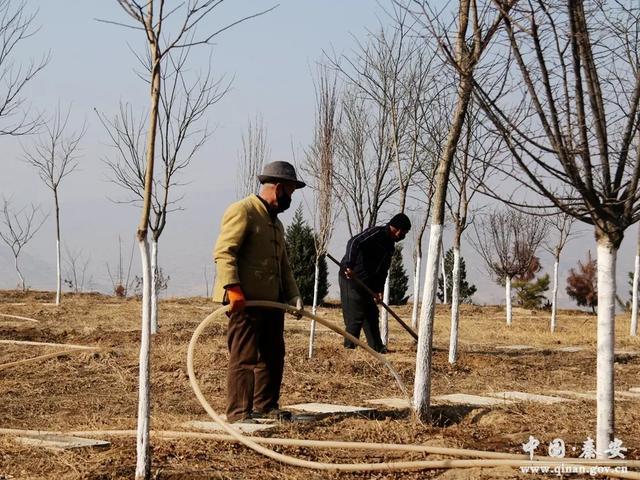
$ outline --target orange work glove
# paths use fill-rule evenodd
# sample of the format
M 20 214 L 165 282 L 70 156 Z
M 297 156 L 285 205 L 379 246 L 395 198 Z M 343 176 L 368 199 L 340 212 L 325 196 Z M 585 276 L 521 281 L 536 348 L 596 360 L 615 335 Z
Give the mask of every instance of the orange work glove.
M 245 305 L 246 300 L 243 291 L 239 285 L 234 285 L 226 288 L 227 296 L 231 307 L 229 311 L 233 313 L 243 310 Z

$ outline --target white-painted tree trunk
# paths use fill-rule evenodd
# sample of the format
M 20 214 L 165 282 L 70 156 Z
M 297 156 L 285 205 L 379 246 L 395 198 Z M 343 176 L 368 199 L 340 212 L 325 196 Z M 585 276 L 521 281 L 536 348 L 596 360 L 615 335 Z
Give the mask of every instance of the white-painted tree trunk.
M 598 244 L 597 251 L 597 267 L 598 309 L 597 332 L 597 419 L 596 448 L 598 458 L 606 458 L 606 450 L 614 435 L 614 380 L 615 308 L 616 280 L 616 267 L 617 249 L 605 239 L 601 239 Z
M 437 285 L 439 258 L 443 227 L 440 223 L 431 226 L 423 289 L 422 303 L 420 311 L 419 337 L 417 350 L 414 389 L 414 409 L 418 418 L 429 419 L 432 353 L 433 328 Z
M 59 205 L 57 193 L 57 189 L 54 189 L 55 218 L 56 222 L 56 268 L 57 266 L 56 275 L 56 299 L 55 301 L 56 305 L 60 305 L 61 299 L 61 264 L 60 241 L 60 226 L 59 209 Z
M 15 256 L 15 266 L 17 274 L 19 278 L 19 282 L 21 286 L 22 291 L 25 291 L 26 289 L 25 281 L 23 276 L 19 268 L 18 258 L 19 257 Z
M 381 339 L 384 346 L 388 346 L 388 314 L 387 310 L 381 306 L 379 307 L 380 317 L 380 327 Z M 390 288 L 390 277 L 388 273 L 387 275 L 384 287 L 383 298 L 383 302 L 389 306 Z
M 551 316 L 550 325 L 550 329 L 553 334 L 556 328 L 557 320 L 557 307 L 558 285 L 558 278 L 559 262 L 559 258 L 556 257 L 554 261 L 553 283 L 552 298 Z
M 417 254 L 416 259 L 414 278 L 413 301 L 412 312 L 412 319 L 411 324 L 413 329 L 416 330 L 418 326 L 418 313 L 419 299 L 421 279 L 421 256 Z
M 454 364 L 456 362 L 457 354 L 458 336 L 459 316 L 460 265 L 460 252 L 459 248 L 454 246 L 453 249 L 454 260 L 452 272 L 452 287 L 451 310 L 451 325 L 450 338 L 449 355 L 448 360 L 450 364 Z
M 158 293 L 157 288 L 158 278 L 158 265 L 157 261 L 158 251 L 158 242 L 154 238 L 151 245 L 151 261 L 150 265 L 151 273 L 151 294 L 150 314 L 151 322 L 151 333 L 155 335 L 158 331 Z
M 312 311 L 313 315 L 316 315 L 317 309 L 318 300 L 319 280 L 319 257 L 316 256 L 315 269 L 314 285 L 314 289 Z M 308 353 L 308 358 L 312 358 L 314 349 L 314 341 L 316 324 L 315 320 L 311 320 Z
M 56 299 L 55 301 L 56 305 L 60 305 L 61 301 L 61 263 L 60 244 L 60 240 L 58 237 L 56 240 L 56 269 L 57 273 L 56 282 Z
M 635 258 L 634 274 L 633 279 L 631 323 L 630 328 L 630 336 L 637 336 L 638 328 L 638 293 L 640 270 L 640 252 L 638 251 Z M 640 251 L 640 245 L 639 246 Z
M 149 435 L 150 427 L 150 353 L 151 343 L 150 326 L 151 274 L 149 244 L 146 239 L 138 240 L 141 258 L 143 281 L 141 336 L 139 362 L 139 387 L 137 429 L 137 459 L 135 477 L 137 479 L 150 478 L 150 439 Z
M 441 257 L 441 263 L 440 267 L 441 271 L 443 286 L 443 302 L 444 304 L 448 304 L 447 282 L 445 267 L 445 262 L 444 253 Z M 444 251 L 443 249 L 442 247 L 442 251 Z
M 511 327 L 512 324 L 512 313 L 511 290 L 511 278 L 507 276 L 505 280 L 505 290 L 506 312 L 506 324 Z

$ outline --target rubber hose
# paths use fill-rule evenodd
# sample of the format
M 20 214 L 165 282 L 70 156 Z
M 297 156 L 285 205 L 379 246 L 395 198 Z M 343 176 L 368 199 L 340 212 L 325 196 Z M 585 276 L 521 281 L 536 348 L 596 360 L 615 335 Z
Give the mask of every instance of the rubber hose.
M 492 459 L 484 460 L 435 460 L 405 461 L 377 463 L 358 463 L 350 464 L 328 463 L 306 460 L 279 453 L 264 447 L 251 438 L 243 435 L 233 428 L 215 412 L 202 393 L 196 378 L 193 365 L 193 357 L 198 338 L 207 326 L 219 315 L 229 310 L 228 304 L 216 310 L 203 320 L 200 325 L 196 328 L 189 344 L 187 355 L 187 366 L 190 383 L 200 403 L 210 416 L 217 423 L 232 437 L 242 444 L 267 457 L 289 465 L 312 469 L 355 472 L 360 471 L 380 471 L 432 469 L 443 468 L 508 466 L 515 467 L 526 466 L 539 463 L 525 460 L 506 459 L 502 460 Z M 362 347 L 369 353 L 388 367 L 405 395 L 408 396 L 398 374 L 385 357 L 373 350 L 361 341 L 330 322 L 305 310 L 298 310 L 292 306 L 276 302 L 264 301 L 247 301 L 245 307 L 255 307 L 276 308 L 314 320 Z M 640 474 L 619 472 L 612 473 L 621 474 L 618 478 L 629 478 L 640 479 Z M 582 466 L 582 464 L 572 463 L 573 466 Z M 562 461 L 555 464 L 560 465 Z

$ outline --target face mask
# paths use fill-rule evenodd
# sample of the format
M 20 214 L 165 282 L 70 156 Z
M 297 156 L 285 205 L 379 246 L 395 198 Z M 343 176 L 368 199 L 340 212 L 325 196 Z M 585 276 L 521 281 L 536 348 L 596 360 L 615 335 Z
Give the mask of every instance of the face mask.
M 289 208 L 291 203 L 292 199 L 283 189 L 282 192 L 278 194 L 277 193 L 276 199 L 277 197 L 278 208 L 279 212 L 283 212 Z

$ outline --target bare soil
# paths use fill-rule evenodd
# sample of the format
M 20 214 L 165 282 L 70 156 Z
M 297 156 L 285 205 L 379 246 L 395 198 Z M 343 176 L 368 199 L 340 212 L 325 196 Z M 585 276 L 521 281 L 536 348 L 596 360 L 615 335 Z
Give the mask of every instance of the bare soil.
M 78 352 L 0 370 L 0 428 L 60 430 L 96 430 L 136 429 L 140 302 L 134 299 L 119 299 L 96 294 L 64 295 L 62 305 L 56 308 L 51 292 L 0 291 L 0 313 L 35 318 L 39 324 L 0 316 L 0 339 L 79 344 L 102 347 L 98 352 Z M 593 391 L 596 387 L 596 317 L 581 311 L 560 311 L 557 333 L 549 333 L 549 312 L 515 310 L 512 327 L 506 327 L 503 307 L 463 305 L 461 316 L 459 361 L 453 366 L 448 363 L 449 309 L 438 305 L 435 329 L 432 396 L 453 393 L 485 394 L 489 392 L 512 391 L 547 394 L 554 390 Z M 284 423 L 260 435 L 293 438 L 421 444 L 518 453 L 531 434 L 540 440 L 543 455 L 550 440 L 561 437 L 567 445 L 567 456 L 577 457 L 587 436 L 595 437 L 595 401 L 582 400 L 549 405 L 525 402 L 489 408 L 461 406 L 434 407 L 432 424 L 417 424 L 407 412 L 381 411 L 372 417 L 329 417 L 313 422 Z M 281 404 L 320 402 L 366 406 L 366 399 L 402 396 L 389 372 L 361 349 L 343 350 L 341 336 L 319 327 L 314 358 L 307 359 L 309 322 L 288 317 L 286 324 L 287 357 Z M 508 468 L 371 473 L 344 473 L 318 472 L 282 465 L 237 444 L 195 439 L 165 440 L 152 441 L 154 479 L 318 479 L 533 478 Z M 180 424 L 189 420 L 209 420 L 189 386 L 186 365 L 187 346 L 195 328 L 217 306 L 205 298 L 179 298 L 160 301 L 160 331 L 152 341 L 152 430 L 185 430 Z M 131 479 L 135 470 L 135 438 L 113 437 L 109 448 L 57 452 L 23 445 L 8 436 L 0 436 L 0 479 Z M 201 387 L 215 410 L 224 412 L 226 357 L 225 321 L 221 318 L 200 338 L 195 365 Z M 617 317 L 615 379 L 617 392 L 640 386 L 640 353 L 640 339 L 629 337 L 629 314 Z M 279 447 L 275 450 L 314 461 L 351 463 L 442 458 L 435 455 Z M 640 400 L 616 401 L 616 435 L 627 446 L 626 459 L 640 459 Z M 390 317 L 389 357 L 411 393 L 415 366 L 415 343 Z M 0 345 L 0 365 L 56 351 L 56 347 Z M 340 307 L 332 305 L 319 309 L 320 315 L 342 325 Z M 498 345 L 532 345 L 532 350 L 502 350 Z M 396 312 L 410 324 L 410 306 L 400 306 Z M 585 348 L 572 354 L 557 350 L 571 345 Z

